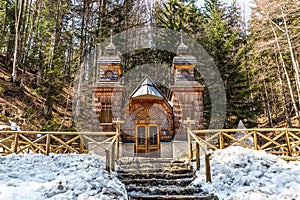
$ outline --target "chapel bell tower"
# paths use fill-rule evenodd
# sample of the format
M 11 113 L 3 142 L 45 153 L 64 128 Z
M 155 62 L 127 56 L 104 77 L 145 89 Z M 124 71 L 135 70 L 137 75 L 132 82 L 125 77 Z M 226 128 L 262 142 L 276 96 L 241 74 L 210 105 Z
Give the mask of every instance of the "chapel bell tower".
M 173 62 L 174 81 L 174 85 L 170 88 L 172 93 L 171 100 L 173 104 L 174 119 L 175 133 L 175 139 L 180 140 L 186 140 L 187 136 L 185 128 L 181 125 L 183 121 L 189 118 L 196 122 L 192 126 L 193 129 L 197 129 L 202 128 L 203 120 L 203 96 L 204 86 L 200 85 L 196 80 L 195 82 L 194 74 L 195 66 L 197 63 L 196 57 L 189 54 L 189 47 L 184 44 L 182 32 L 181 33 L 181 42 L 177 50 L 177 56 L 174 57 Z
M 95 111 L 100 123 L 100 131 L 114 131 L 114 125 L 112 124 L 113 120 L 121 120 L 122 116 L 122 107 L 124 87 L 120 83 L 120 77 L 122 73 L 121 64 L 121 60 L 117 53 L 116 47 L 113 43 L 111 34 L 111 39 L 109 45 L 105 47 L 104 51 L 104 55 L 100 56 L 97 62 L 97 70 L 98 74 L 97 79 L 97 85 L 94 90 L 95 90 Z

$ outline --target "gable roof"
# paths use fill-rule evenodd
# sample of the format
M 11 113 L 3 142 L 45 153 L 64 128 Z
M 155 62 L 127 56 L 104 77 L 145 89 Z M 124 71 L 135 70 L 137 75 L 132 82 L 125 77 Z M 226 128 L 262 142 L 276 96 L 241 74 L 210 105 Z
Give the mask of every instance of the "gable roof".
M 160 98 L 164 98 L 164 95 L 160 92 L 151 79 L 147 76 L 141 81 L 141 82 L 136 89 L 135 89 L 130 98 L 139 97 L 137 96 L 150 95 L 155 96 Z

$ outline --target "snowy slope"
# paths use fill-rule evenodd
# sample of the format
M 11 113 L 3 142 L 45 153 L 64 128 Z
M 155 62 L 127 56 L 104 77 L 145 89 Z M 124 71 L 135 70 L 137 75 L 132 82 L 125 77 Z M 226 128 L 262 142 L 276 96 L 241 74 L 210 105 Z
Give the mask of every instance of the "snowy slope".
M 38 154 L 20 155 L 11 154 L 7 156 L 0 156 L 0 200 L 39 200 L 46 199 L 59 200 L 76 199 L 81 200 L 104 199 L 127 199 L 125 187 L 115 176 L 115 174 L 109 175 L 105 170 L 105 165 L 102 160 L 95 156 L 87 155 L 54 155 L 46 156 Z
M 300 200 L 300 162 L 292 162 L 288 163 L 273 155 L 268 154 L 262 151 L 256 151 L 240 147 L 230 147 L 223 150 L 218 150 L 212 153 L 211 160 L 212 183 L 205 183 L 205 177 L 204 166 L 201 166 L 201 170 L 197 172 L 198 178 L 192 183 L 195 185 L 202 185 L 203 190 L 216 194 L 220 199 L 241 200 L 267 200 L 265 199 L 280 200 L 286 199 L 291 200 Z

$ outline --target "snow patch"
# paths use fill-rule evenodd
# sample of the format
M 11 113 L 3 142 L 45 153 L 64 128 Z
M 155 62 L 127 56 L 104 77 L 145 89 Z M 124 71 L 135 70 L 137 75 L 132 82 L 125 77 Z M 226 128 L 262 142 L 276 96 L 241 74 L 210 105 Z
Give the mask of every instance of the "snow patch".
M 70 154 L 66 155 L 54 154 L 47 156 L 36 154 L 20 155 L 12 154 L 10 155 L 0 157 L 0 199 L 11 200 L 39 200 L 43 199 L 58 200 L 71 200 L 76 199 L 81 200 L 104 199 L 127 199 L 127 196 L 125 186 L 115 177 L 117 173 L 108 174 L 105 170 L 105 164 L 102 160 L 95 156 L 89 155 L 82 155 Z
M 201 171 L 197 171 L 197 178 L 193 181 L 192 185 L 197 185 L 207 192 L 213 193 L 219 197 L 219 199 L 230 200 L 246 200 L 259 199 L 264 200 L 268 199 L 272 200 L 293 199 L 300 199 L 300 177 L 299 162 L 287 162 L 274 155 L 269 154 L 263 151 L 257 151 L 237 146 L 233 146 L 225 149 L 212 152 L 211 163 L 212 183 L 205 183 L 205 171 L 204 166 L 201 166 Z M 204 164 L 204 160 L 200 163 Z

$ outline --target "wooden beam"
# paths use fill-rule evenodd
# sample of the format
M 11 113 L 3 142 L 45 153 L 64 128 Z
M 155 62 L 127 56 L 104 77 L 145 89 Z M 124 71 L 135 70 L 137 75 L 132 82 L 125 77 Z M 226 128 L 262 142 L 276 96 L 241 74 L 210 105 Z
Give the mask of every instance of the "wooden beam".
M 111 155 L 109 156 L 111 156 L 110 160 L 111 166 L 111 170 L 114 171 L 115 171 L 115 145 L 112 146 Z
M 40 148 L 38 145 L 38 144 L 33 143 L 36 141 L 33 141 L 33 142 L 28 139 L 28 138 L 21 134 L 18 134 L 20 135 L 18 136 L 24 140 L 30 144 L 26 145 L 26 147 L 22 147 L 21 149 L 21 146 L 19 152 L 20 152 L 25 149 L 31 146 L 34 147 L 40 151 L 44 154 L 46 154 L 46 151 L 45 150 Z M 37 139 L 40 140 L 40 139 L 41 138 Z
M 51 137 L 50 134 L 47 134 L 46 143 L 46 155 L 48 156 L 50 152 L 51 141 Z
M 224 149 L 224 136 L 222 132 L 219 134 L 219 143 L 220 149 Z
M 253 131 L 253 135 L 254 145 L 254 150 L 258 150 L 258 142 L 257 135 L 256 131 Z
M 235 138 L 231 136 L 226 133 L 223 133 L 224 136 L 236 142 L 231 145 L 232 146 L 233 146 L 238 143 L 247 148 L 251 149 L 252 147 L 242 142 L 238 139 Z
M 291 156 L 292 156 L 292 151 L 290 143 L 289 134 L 288 130 L 286 130 L 286 135 L 285 133 L 286 138 L 286 142 L 288 150 L 288 155 Z
M 259 150 L 263 150 L 268 146 L 271 144 L 276 144 L 277 146 L 277 147 L 288 149 L 286 148 L 277 142 L 275 141 L 279 138 L 281 137 L 286 133 L 284 132 L 282 133 L 272 139 L 258 132 L 257 131 L 257 135 L 258 135 L 263 138 L 269 141 L 269 142 L 260 147 Z
M 71 150 L 72 152 L 79 153 L 79 151 L 73 148 L 66 143 L 60 139 L 56 137 L 53 135 L 51 135 L 51 139 L 52 138 L 62 144 L 64 145 L 62 146 L 62 145 L 57 148 L 60 149 L 62 147 L 66 147 L 64 148 Z
M 84 153 L 84 139 L 83 135 L 81 135 L 79 136 L 80 140 L 79 151 L 80 154 Z
M 19 140 L 19 133 L 16 133 L 15 136 L 13 150 L 14 153 L 17 153 L 18 144 Z
M 210 154 L 205 154 L 205 162 L 206 176 L 206 182 L 211 182 L 211 177 L 210 162 Z
M 196 123 L 194 122 L 196 121 L 189 119 L 191 118 L 187 118 L 187 120 L 184 120 L 183 124 L 185 124 L 187 128 L 188 143 L 189 159 L 192 160 L 193 158 L 192 142 L 191 135 L 190 136 L 189 131 L 191 131 L 191 125 Z
M 106 156 L 106 170 L 109 174 L 111 170 L 110 165 L 110 154 L 109 150 L 105 150 Z
M 196 142 L 196 170 L 199 170 L 200 168 L 200 153 L 199 150 L 200 152 L 199 144 L 200 143 Z
M 119 147 L 121 131 L 121 124 L 124 124 L 124 121 L 120 120 L 119 119 L 118 117 L 117 120 L 112 122 L 115 124 L 116 124 L 116 132 L 118 136 L 116 139 L 116 158 L 118 161 L 119 157 L 120 151 Z

